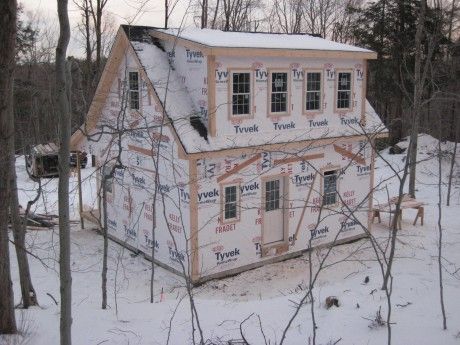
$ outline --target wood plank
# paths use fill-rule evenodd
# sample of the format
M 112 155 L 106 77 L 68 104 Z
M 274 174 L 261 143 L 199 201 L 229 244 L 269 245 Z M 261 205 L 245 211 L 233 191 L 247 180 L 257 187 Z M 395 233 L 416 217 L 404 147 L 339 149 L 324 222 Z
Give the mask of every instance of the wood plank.
M 200 277 L 199 253 L 198 226 L 198 197 L 197 164 L 197 160 L 190 160 L 189 163 L 189 174 L 190 210 L 190 229 L 191 263 L 191 279 L 193 283 L 199 281 Z
M 215 70 L 216 60 L 215 56 L 211 55 L 207 57 L 207 84 L 208 106 L 208 112 L 209 124 L 208 122 L 209 133 L 211 137 L 216 137 L 216 89 Z
M 315 154 L 300 156 L 301 157 L 296 156 L 294 157 L 276 160 L 275 158 L 274 162 L 274 165 L 281 165 L 290 163 L 295 162 L 301 161 L 305 161 L 317 159 L 324 158 L 324 153 L 318 153 L 320 154 Z
M 334 144 L 333 146 L 335 151 L 343 156 L 348 158 L 357 163 L 361 165 L 366 165 L 366 161 L 365 160 L 360 154 L 356 153 L 356 154 L 351 151 L 346 150 L 348 149 L 343 148 L 338 145 Z
M 260 159 L 261 155 L 260 152 L 249 159 L 239 164 L 224 174 L 217 178 L 217 182 L 219 183 L 224 180 L 231 176 L 240 171 L 246 167 Z
M 155 154 L 155 150 L 151 149 L 149 149 L 128 144 L 128 150 L 142 154 L 147 156 L 150 157 Z
M 293 238 L 292 245 L 294 245 L 299 233 L 300 229 L 306 210 L 308 206 L 308 203 L 310 199 L 311 194 L 315 184 L 318 173 L 318 171 L 317 170 L 313 179 L 311 187 L 308 192 L 307 198 L 306 198 L 298 224 Z

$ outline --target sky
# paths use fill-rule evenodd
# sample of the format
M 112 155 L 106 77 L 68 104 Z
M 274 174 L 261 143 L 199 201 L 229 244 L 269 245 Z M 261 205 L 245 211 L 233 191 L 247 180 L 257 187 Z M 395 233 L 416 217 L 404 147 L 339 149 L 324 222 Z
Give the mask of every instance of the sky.
M 111 13 L 117 24 L 125 24 L 133 20 L 132 24 L 138 25 L 159 26 L 164 26 L 164 7 L 163 0 L 149 0 L 142 8 L 140 15 L 135 16 L 141 5 L 145 0 L 108 0 L 106 7 L 107 13 Z M 43 20 L 56 26 L 57 31 L 57 0 L 20 0 L 18 1 L 24 8 L 24 12 L 35 17 L 39 17 Z M 71 26 L 71 41 L 69 46 L 68 55 L 83 56 L 83 50 L 80 46 L 75 28 L 80 20 L 80 14 L 73 0 L 69 0 L 68 4 L 69 12 L 69 18 Z M 180 0 L 177 5 L 170 20 L 170 27 L 179 26 L 183 17 L 187 12 L 189 0 Z M 189 10 L 184 23 L 189 24 L 194 22 Z

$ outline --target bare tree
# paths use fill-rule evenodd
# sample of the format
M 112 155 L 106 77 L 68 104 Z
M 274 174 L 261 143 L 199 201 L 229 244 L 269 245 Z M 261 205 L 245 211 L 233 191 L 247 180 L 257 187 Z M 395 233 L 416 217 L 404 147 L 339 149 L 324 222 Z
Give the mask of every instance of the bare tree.
M 68 0 L 58 0 L 57 6 L 60 29 L 60 33 L 56 50 L 56 78 L 57 110 L 59 118 L 59 162 L 58 166 L 59 174 L 58 197 L 59 218 L 60 268 L 60 285 L 61 305 L 60 328 L 60 345 L 71 345 L 71 325 L 72 321 L 71 312 L 71 287 L 72 283 L 70 263 L 70 235 L 69 212 L 69 192 L 70 154 L 71 118 L 69 92 L 66 68 L 66 53 L 70 38 L 70 28 L 68 14 Z
M 270 31 L 279 31 L 285 33 L 302 33 L 302 19 L 304 12 L 304 0 L 275 0 L 272 8 L 270 17 L 274 19 L 269 23 L 274 26 L 270 28 Z
M 17 4 L 15 0 L 9 0 L 0 2 L 1 23 L 0 40 L 3 45 L 0 55 L 0 160 L 0 269 L 0 334 L 5 333 L 15 333 L 17 330 L 14 309 L 14 300 L 10 268 L 8 225 L 8 217 L 10 202 L 10 184 L 12 175 L 10 161 L 10 156 L 14 149 L 14 126 L 13 103 L 13 87 L 15 60 L 16 32 Z

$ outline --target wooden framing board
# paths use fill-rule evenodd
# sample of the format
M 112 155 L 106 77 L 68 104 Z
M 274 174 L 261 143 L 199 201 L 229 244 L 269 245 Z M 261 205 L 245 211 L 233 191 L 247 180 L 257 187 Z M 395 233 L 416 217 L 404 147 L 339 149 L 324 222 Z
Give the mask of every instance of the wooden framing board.
M 315 154 L 300 156 L 301 157 L 295 156 L 290 158 L 280 159 L 275 159 L 274 161 L 274 165 L 281 165 L 296 162 L 301 161 L 305 161 L 317 159 L 324 158 L 324 153 L 317 153 L 319 154 Z
M 374 173 L 375 165 L 375 140 L 371 140 L 369 144 L 371 144 L 371 151 L 372 149 L 371 160 L 370 181 L 370 187 L 368 207 L 369 208 L 368 221 L 368 231 L 371 231 L 372 226 L 373 222 L 372 220 L 373 212 L 373 201 L 375 177 L 375 171 Z
M 316 172 L 313 179 L 311 187 L 308 192 L 307 197 L 305 201 L 299 221 L 293 238 L 292 245 L 294 245 L 297 239 L 300 229 L 310 198 L 312 191 L 313 191 L 316 180 L 318 173 L 318 171 L 316 171 Z
M 197 160 L 189 160 L 189 183 L 190 201 L 189 205 L 190 215 L 190 228 L 191 270 L 191 278 L 192 282 L 197 282 L 200 278 L 199 255 L 198 227 L 198 199 Z
M 139 147 L 134 145 L 128 144 L 128 150 L 134 152 L 135 152 L 151 157 L 156 154 L 155 150 L 143 148 L 144 147 Z
M 208 107 L 208 129 L 210 137 L 216 137 L 216 81 L 215 77 L 216 71 L 216 59 L 214 55 L 207 55 L 207 85 Z
M 356 153 L 356 154 L 335 144 L 334 143 L 333 147 L 335 151 L 343 156 L 344 156 L 361 165 L 366 165 L 366 162 L 364 158 L 358 153 Z
M 234 174 L 240 171 L 251 164 L 255 162 L 261 158 L 261 154 L 259 152 L 258 154 L 239 164 L 222 175 L 217 178 L 217 182 L 219 183 L 228 178 Z
M 368 62 L 364 58 L 363 63 L 363 79 L 362 83 L 361 102 L 362 102 L 361 107 L 361 121 L 360 119 L 361 126 L 365 126 L 366 124 L 365 108 L 367 97 L 367 66 Z

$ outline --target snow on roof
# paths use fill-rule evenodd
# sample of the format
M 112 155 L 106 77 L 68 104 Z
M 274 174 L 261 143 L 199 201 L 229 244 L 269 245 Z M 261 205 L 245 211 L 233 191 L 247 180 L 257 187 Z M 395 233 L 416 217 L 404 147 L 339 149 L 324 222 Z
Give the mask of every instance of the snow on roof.
M 201 29 L 193 27 L 188 27 L 180 30 L 176 28 L 166 29 L 155 29 L 157 31 L 176 36 L 179 31 L 179 37 L 188 40 L 206 45 L 212 47 L 252 48 L 279 49 L 312 50 L 343 51 L 369 53 L 373 51 L 367 49 L 340 43 L 305 34 L 288 34 L 266 33 L 242 32 L 236 32 L 207 29 Z
M 361 135 L 365 132 L 370 133 L 383 133 L 388 131 L 370 104 L 366 102 L 366 125 L 363 129 L 359 125 L 351 125 L 340 130 L 319 128 L 313 129 L 299 128 L 282 134 L 269 132 L 259 135 L 233 135 L 210 137 L 206 140 L 191 124 L 190 117 L 198 114 L 194 106 L 190 95 L 186 87 L 182 82 L 175 70 L 170 68 L 168 56 L 163 50 L 153 43 L 131 41 L 132 45 L 157 93 L 161 102 L 166 105 L 166 112 L 174 127 L 187 153 L 194 153 L 216 151 L 227 149 L 258 146 L 268 144 L 279 144 L 323 138 L 332 138 L 355 135 Z

